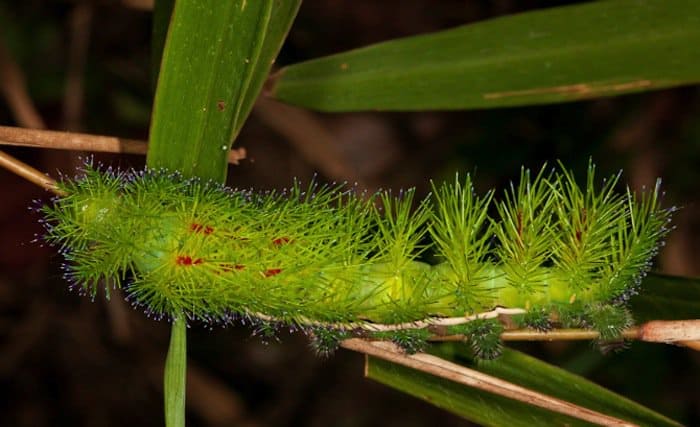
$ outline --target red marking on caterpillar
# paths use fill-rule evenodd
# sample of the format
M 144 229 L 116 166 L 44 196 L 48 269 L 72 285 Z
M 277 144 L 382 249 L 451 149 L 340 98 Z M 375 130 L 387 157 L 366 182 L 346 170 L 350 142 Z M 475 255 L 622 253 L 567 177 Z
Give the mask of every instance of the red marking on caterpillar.
M 192 223 L 190 227 L 190 230 L 196 233 L 202 233 L 206 235 L 212 234 L 214 230 L 213 227 L 207 225 L 207 226 L 200 224 L 196 223 Z
M 280 246 L 291 242 L 291 239 L 288 237 L 281 237 L 273 240 L 273 244 L 277 246 Z
M 580 242 L 581 240 L 582 235 L 586 228 L 587 215 L 587 211 L 584 207 L 581 211 L 582 212 L 581 225 L 581 229 L 576 230 L 575 236 L 577 241 Z
M 279 268 L 275 268 L 273 269 L 269 269 L 264 272 L 264 277 L 271 277 L 281 273 L 282 271 L 283 270 Z
M 245 269 L 245 266 L 240 264 L 233 264 L 228 263 L 220 265 L 223 272 L 226 272 L 241 271 Z
M 518 210 L 517 215 L 517 233 L 518 237 L 522 239 L 523 235 L 523 212 L 520 210 Z
M 185 255 L 179 255 L 176 260 L 176 265 L 187 266 L 198 265 L 203 263 L 203 260 L 201 258 L 197 258 L 193 259 L 191 256 Z

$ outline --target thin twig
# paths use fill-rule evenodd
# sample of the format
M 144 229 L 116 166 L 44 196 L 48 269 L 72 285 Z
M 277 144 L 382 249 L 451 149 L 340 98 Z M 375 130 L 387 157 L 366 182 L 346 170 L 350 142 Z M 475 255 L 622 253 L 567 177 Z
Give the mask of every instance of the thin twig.
M 435 356 L 423 353 L 408 355 L 395 344 L 382 341 L 370 341 L 357 338 L 341 341 L 341 347 L 385 360 L 472 387 L 559 413 L 604 426 L 634 426 L 635 424 L 588 409 L 508 382 L 503 380 L 457 364 L 447 361 Z
M 639 326 L 639 340 L 650 342 L 675 342 L 700 341 L 700 319 L 694 319 L 692 320 L 664 321 L 658 320 L 648 322 Z
M 0 126 L 0 144 L 55 149 L 132 154 L 145 154 L 147 150 L 147 144 L 143 141 L 97 135 L 46 130 L 36 130 L 14 127 Z
M 700 350 L 700 320 L 695 319 L 691 320 L 669 321 L 651 321 L 635 327 L 630 328 L 622 332 L 621 338 L 649 342 L 683 345 L 696 350 Z M 545 332 L 527 329 L 506 331 L 501 334 L 502 341 L 556 341 L 591 340 L 600 338 L 600 333 L 594 330 L 578 329 L 557 329 Z M 465 335 L 449 335 L 441 336 L 437 335 L 430 338 L 431 341 L 461 341 L 465 340 Z
M 58 195 L 65 195 L 57 187 L 56 181 L 41 172 L 11 156 L 0 150 L 0 166 L 1 166 L 39 186 Z
M 478 319 L 506 318 L 513 315 L 524 314 L 527 310 L 520 308 L 506 308 L 498 307 L 491 311 L 464 316 L 444 318 L 435 317 L 416 321 L 393 324 L 382 324 L 367 322 L 353 322 L 343 323 L 321 322 L 316 320 L 304 318 L 297 319 L 297 323 L 304 326 L 317 327 L 325 327 L 344 330 L 361 330 L 371 332 L 387 332 L 412 329 L 436 328 L 466 324 Z M 695 349 L 700 349 L 700 320 L 682 320 L 680 321 L 652 321 L 623 331 L 620 337 L 626 339 L 680 345 Z M 500 336 L 503 341 L 556 341 L 589 340 L 598 339 L 600 335 L 599 331 L 584 329 L 555 329 L 545 332 L 527 329 L 505 331 Z M 429 339 L 434 342 L 461 341 L 465 340 L 465 335 L 442 335 L 436 334 Z M 273 322 L 277 322 L 281 320 L 262 313 L 250 313 L 256 318 Z
M 82 151 L 116 153 L 145 155 L 147 151 L 147 143 L 144 141 L 115 137 L 80 133 L 29 129 L 16 127 L 0 126 L 0 145 L 8 145 L 55 149 Z M 230 151 L 228 161 L 233 165 L 246 158 L 246 149 L 241 147 Z
M 555 329 L 545 332 L 527 329 L 520 329 L 516 330 L 511 330 L 503 332 L 499 337 L 504 341 L 566 341 L 593 340 L 599 338 L 600 335 L 598 331 L 582 329 Z M 435 335 L 430 338 L 430 341 L 441 342 L 464 341 L 467 337 L 461 334 L 456 334 L 452 335 Z M 636 327 L 622 332 L 621 337 L 627 339 L 637 339 L 638 335 Z

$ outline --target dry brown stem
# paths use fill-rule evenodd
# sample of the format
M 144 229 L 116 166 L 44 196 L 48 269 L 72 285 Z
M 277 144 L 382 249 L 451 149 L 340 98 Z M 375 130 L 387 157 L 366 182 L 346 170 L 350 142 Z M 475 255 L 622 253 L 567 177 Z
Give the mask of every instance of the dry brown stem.
M 63 194 L 58 188 L 55 181 L 46 175 L 30 166 L 1 151 L 0 152 L 0 166 L 1 166 L 39 186 L 58 195 L 62 195 Z
M 607 426 L 631 426 L 635 424 L 594 411 L 508 382 L 503 380 L 457 364 L 447 361 L 435 356 L 423 353 L 408 355 L 395 344 L 382 341 L 370 341 L 357 338 L 341 341 L 341 347 L 385 360 L 472 387 L 519 401 L 600 425 Z
M 146 143 L 142 141 L 106 136 L 94 135 L 80 133 L 44 130 L 38 130 L 15 127 L 0 126 L 0 144 L 55 149 L 82 151 L 104 152 L 134 154 L 145 154 L 147 149 Z
M 0 145 L 8 145 L 67 150 L 99 152 L 131 154 L 145 155 L 147 151 L 147 145 L 145 141 L 122 138 L 81 133 L 29 129 L 16 127 L 0 126 Z M 245 148 L 230 150 L 228 162 L 232 164 L 237 164 L 247 156 Z
M 694 319 L 692 320 L 668 321 L 651 321 L 635 327 L 630 328 L 622 332 L 621 337 L 625 339 L 681 345 L 700 351 L 700 320 Z M 502 341 L 557 341 L 590 340 L 597 339 L 601 336 L 598 331 L 583 329 L 557 329 L 545 332 L 527 329 L 506 331 L 501 334 Z M 430 341 L 461 341 L 465 340 L 465 335 L 449 335 L 441 336 L 437 335 L 432 337 Z
M 679 342 L 700 341 L 700 319 L 694 319 L 692 320 L 664 321 L 660 320 L 655 321 L 651 321 L 641 325 L 637 328 L 639 332 L 639 340 L 650 342 L 663 342 L 668 343 Z

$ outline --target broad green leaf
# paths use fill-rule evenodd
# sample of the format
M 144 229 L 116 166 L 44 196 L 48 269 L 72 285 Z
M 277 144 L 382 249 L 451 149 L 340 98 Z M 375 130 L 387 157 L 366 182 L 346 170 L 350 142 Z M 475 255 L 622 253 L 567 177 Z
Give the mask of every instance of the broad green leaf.
M 435 354 L 441 357 L 521 386 L 621 419 L 643 426 L 678 426 L 679 424 L 645 407 L 601 387 L 583 378 L 514 350 L 506 349 L 498 360 L 476 362 L 470 357 L 464 345 L 443 344 L 435 347 Z M 368 377 L 415 396 L 479 424 L 487 426 L 589 426 L 587 422 L 535 407 L 500 396 L 468 387 L 378 359 L 369 357 L 366 370 Z
M 673 320 L 696 319 L 700 318 L 700 278 L 689 278 L 655 274 L 650 274 L 643 281 L 639 294 L 634 296 L 630 301 L 632 312 L 637 323 L 653 320 Z
M 272 83 L 269 95 L 285 102 L 323 111 L 460 109 L 489 108 L 564 102 L 698 83 L 700 79 L 700 2 L 693 0 L 620 0 L 607 2 L 591 2 L 579 5 L 548 9 L 493 19 L 440 32 L 394 40 L 282 68 Z
M 173 9 L 163 50 L 152 116 L 148 157 L 148 167 L 177 169 L 187 176 L 195 175 L 205 179 L 223 181 L 226 171 L 227 157 L 233 141 L 248 114 L 299 7 L 300 0 L 277 1 L 273 0 L 248 1 L 243 0 L 216 2 L 177 1 Z M 156 23 L 160 28 L 167 13 L 161 12 Z

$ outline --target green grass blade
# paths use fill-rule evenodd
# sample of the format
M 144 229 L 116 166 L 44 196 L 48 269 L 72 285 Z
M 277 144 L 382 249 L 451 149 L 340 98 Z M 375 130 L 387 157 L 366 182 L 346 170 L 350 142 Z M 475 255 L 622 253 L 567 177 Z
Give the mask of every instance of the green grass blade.
M 601 413 L 644 426 L 678 426 L 679 424 L 645 407 L 601 387 L 583 378 L 514 350 L 504 349 L 503 355 L 498 360 L 474 362 L 468 355 L 464 345 L 444 345 L 437 346 L 436 355 L 484 373 Z M 490 426 L 585 426 L 592 425 L 586 422 L 493 394 L 468 387 L 371 357 L 367 361 L 367 376 L 385 384 L 422 399 L 481 425 Z
M 165 413 L 165 423 L 166 427 L 185 427 L 185 421 L 186 362 L 186 322 L 184 318 L 179 318 L 173 321 L 172 326 L 170 343 L 168 353 L 165 364 L 164 383 Z
M 257 67 L 262 72 L 252 73 L 248 87 L 240 104 L 235 127 L 238 131 L 243 125 L 243 123 L 251 110 L 268 76 L 268 72 L 282 46 L 291 25 L 301 4 L 301 0 L 274 1 L 267 30 L 257 62 Z
M 689 278 L 655 274 L 649 274 L 643 281 L 640 293 L 632 298 L 630 302 L 633 315 L 636 322 L 640 323 L 652 320 L 673 320 L 696 319 L 700 318 L 700 278 Z
M 285 102 L 323 111 L 460 109 L 491 108 L 573 101 L 697 83 L 700 79 L 700 2 L 693 0 L 620 0 L 608 2 L 594 2 L 503 17 L 430 34 L 399 39 L 282 68 L 271 86 L 270 95 Z
M 221 2 L 177 1 L 173 10 L 163 51 L 151 122 L 148 166 L 156 168 L 163 167 L 180 170 L 187 176 L 193 175 L 222 182 L 226 173 L 227 157 L 232 143 L 247 116 L 298 9 L 300 0 L 284 1 L 264 0 L 256 1 L 234 0 Z

